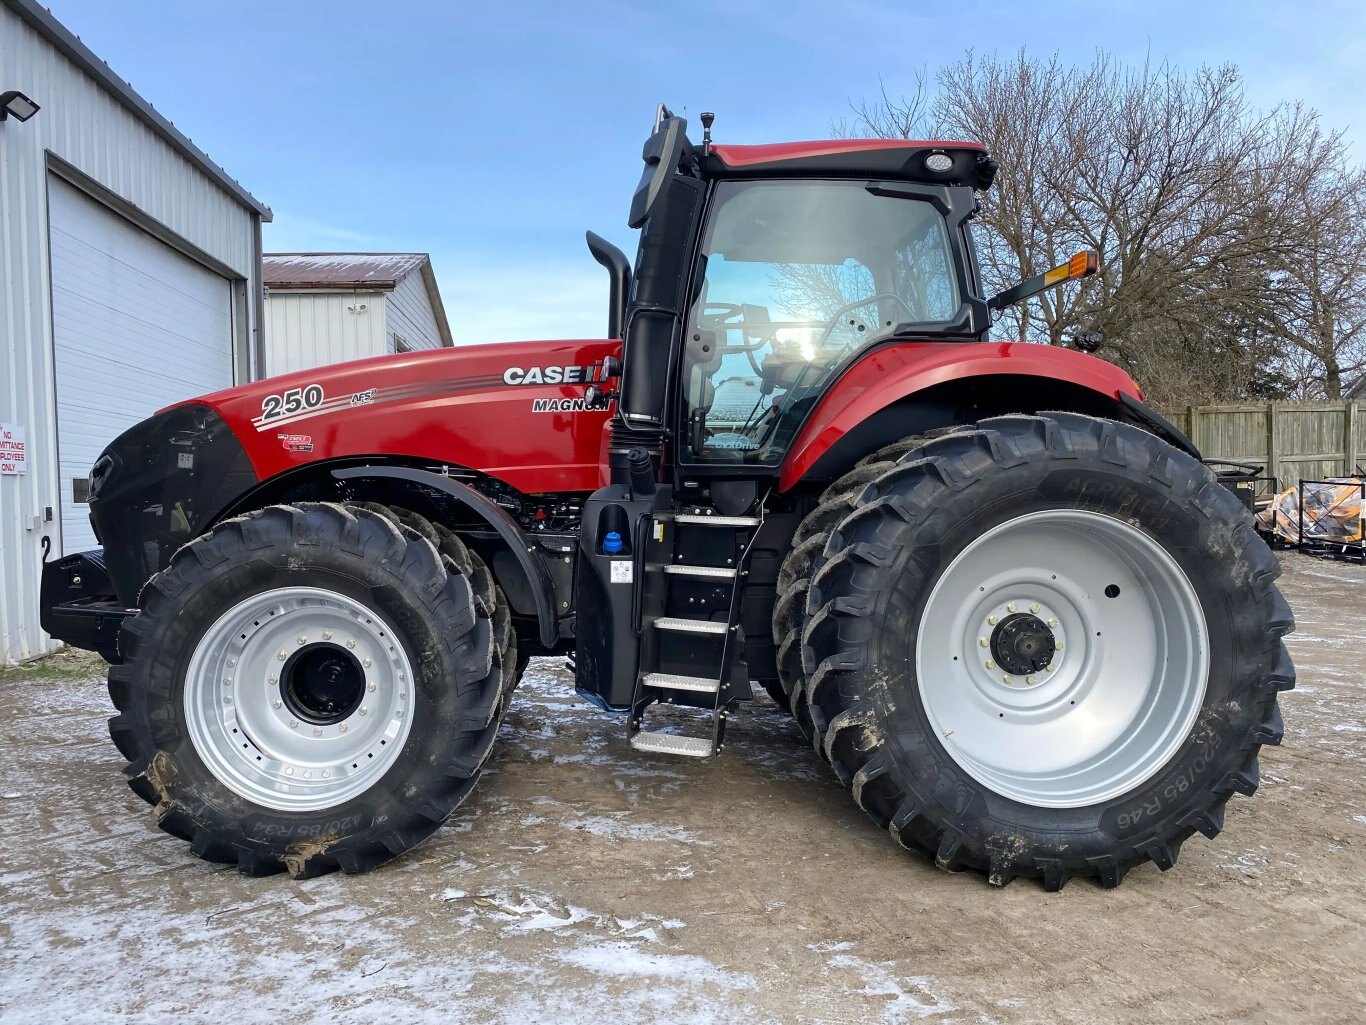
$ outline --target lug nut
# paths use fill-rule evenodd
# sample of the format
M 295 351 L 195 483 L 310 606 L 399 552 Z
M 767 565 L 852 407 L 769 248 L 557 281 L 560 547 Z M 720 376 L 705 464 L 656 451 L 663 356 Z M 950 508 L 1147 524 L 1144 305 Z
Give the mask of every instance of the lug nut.
M 303 645 L 307 643 L 307 637 L 304 635 L 299 635 L 296 642 L 300 645 Z
M 323 732 L 321 728 L 317 728 L 315 727 L 312 734 L 316 737 L 321 736 Z
M 294 769 L 291 767 L 287 767 L 285 770 L 285 774 L 291 776 L 294 774 Z
M 297 719 L 292 719 L 288 722 L 291 729 L 297 728 L 299 724 Z
M 267 676 L 267 683 L 270 685 L 276 685 L 279 681 L 278 676 L 274 675 Z
M 231 697 L 224 696 L 223 703 L 226 705 L 231 705 L 232 701 Z
M 368 715 L 368 707 L 362 705 L 359 710 L 359 715 Z
M 355 643 L 354 639 L 347 639 L 346 646 L 350 649 L 355 649 Z
M 989 646 L 989 641 L 987 638 L 983 637 L 979 639 L 979 646 L 984 647 L 984 648 Z
M 1050 663 L 1046 667 L 1046 671 L 1051 673 L 1055 671 L 1055 664 Z
M 325 630 L 322 634 L 323 640 L 331 640 L 333 633 L 329 630 Z
M 1012 683 L 1012 677 L 1008 675 L 1003 675 L 1002 679 L 1004 683 L 1008 685 Z
M 1032 603 L 1030 606 L 1030 613 L 1038 613 L 1040 610 L 1040 605 L 1037 603 Z
M 1017 611 L 1017 605 L 1014 603 L 1007 603 L 1007 611 L 1014 613 Z
M 1026 676 L 1026 682 L 1028 685 L 1032 685 L 1036 683 L 1036 677 L 1032 675 Z
M 311 778 L 312 776 L 311 770 L 306 770 L 304 773 L 304 777 L 307 779 Z
M 346 732 L 348 728 L 348 724 L 344 722 L 339 724 L 339 730 L 342 732 Z
M 994 614 L 988 616 L 987 621 L 988 625 L 994 625 L 998 622 L 998 617 Z
M 372 660 L 369 658 L 365 658 L 362 663 L 365 668 L 370 668 L 372 665 Z
M 367 689 L 370 692 L 375 692 L 377 688 L 376 684 L 372 682 L 368 684 Z
M 236 661 L 232 659 L 229 659 L 226 664 L 228 668 L 232 668 L 236 666 Z
M 1064 646 L 1063 642 L 1059 641 L 1056 645 L 1056 649 L 1058 650 L 1062 650 Z
M 993 670 L 997 667 L 993 660 L 987 660 L 985 664 L 986 669 Z
M 277 699 L 272 702 L 272 707 L 276 709 L 282 708 L 282 700 Z
M 277 653 L 277 659 L 280 661 L 285 661 L 287 658 L 287 654 L 284 650 Z
M 1047 625 L 1051 628 L 1056 628 L 1058 625 L 1058 620 L 1055 618 L 1051 618 L 1047 621 Z

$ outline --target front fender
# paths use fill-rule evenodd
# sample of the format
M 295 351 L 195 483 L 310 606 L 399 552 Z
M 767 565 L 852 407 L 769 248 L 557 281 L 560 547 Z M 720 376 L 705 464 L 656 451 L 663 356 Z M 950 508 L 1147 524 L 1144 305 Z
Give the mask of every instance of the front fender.
M 555 613 L 553 584 L 545 567 L 533 551 L 520 527 L 505 510 L 490 499 L 464 484 L 436 473 L 402 466 L 366 465 L 333 469 L 332 476 L 339 480 L 388 478 L 402 480 L 443 492 L 468 507 L 483 519 L 499 534 L 526 575 L 535 602 L 541 643 L 548 650 L 555 646 L 558 636 L 558 625 Z
M 1085 390 L 1115 406 L 1126 398 L 1138 403 L 1142 397 L 1141 389 L 1123 369 L 1090 355 L 1053 346 L 1022 343 L 979 343 L 911 342 L 875 348 L 851 365 L 826 393 L 801 428 L 787 454 L 780 473 L 779 490 L 786 490 L 802 480 L 817 462 L 848 433 L 892 405 L 936 386 L 957 383 L 970 393 L 972 378 L 1001 377 L 1040 378 Z M 1031 408 L 1024 395 L 1019 410 Z

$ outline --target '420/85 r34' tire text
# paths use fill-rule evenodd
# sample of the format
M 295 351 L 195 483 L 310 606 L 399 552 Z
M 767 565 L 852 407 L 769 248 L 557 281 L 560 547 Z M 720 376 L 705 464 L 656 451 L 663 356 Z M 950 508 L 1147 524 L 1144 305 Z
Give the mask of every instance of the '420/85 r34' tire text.
M 904 846 L 933 858 L 944 869 L 980 869 L 997 885 L 1024 874 L 1055 890 L 1076 875 L 1112 886 L 1143 860 L 1169 869 L 1191 833 L 1218 834 L 1228 797 L 1257 788 L 1259 747 L 1282 738 L 1277 692 L 1293 686 L 1293 668 L 1280 638 L 1294 626 L 1290 611 L 1274 584 L 1280 568 L 1238 501 L 1199 463 L 1143 430 L 1064 412 L 1043 417 L 1005 416 L 924 444 L 870 484 L 832 534 L 812 579 L 803 622 L 801 687 L 822 750 L 861 806 Z

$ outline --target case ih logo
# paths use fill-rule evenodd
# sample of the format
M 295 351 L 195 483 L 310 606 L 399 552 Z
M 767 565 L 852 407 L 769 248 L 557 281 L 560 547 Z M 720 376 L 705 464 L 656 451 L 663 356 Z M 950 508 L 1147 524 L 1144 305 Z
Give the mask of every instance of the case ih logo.
M 601 368 L 600 363 L 588 366 L 558 366 L 522 368 L 518 367 L 509 367 L 502 376 L 504 384 L 515 386 L 530 385 L 590 383 L 599 380 Z

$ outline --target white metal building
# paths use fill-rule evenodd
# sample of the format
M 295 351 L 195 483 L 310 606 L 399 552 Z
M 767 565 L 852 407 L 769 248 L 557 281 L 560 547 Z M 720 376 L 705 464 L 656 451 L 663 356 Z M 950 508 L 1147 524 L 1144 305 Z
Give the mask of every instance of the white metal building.
M 44 538 L 55 556 L 96 547 L 83 498 L 88 468 L 115 435 L 169 403 L 259 376 L 261 311 L 260 226 L 271 214 L 34 0 L 6 0 L 0 7 L 0 97 L 21 94 L 12 115 L 0 121 L 0 333 L 5 357 L 0 369 L 0 576 L 0 664 L 35 657 L 55 646 L 39 628 L 38 591 Z
M 265 364 L 266 376 L 372 356 L 452 345 L 452 338 L 429 256 L 422 253 L 300 253 L 264 255 L 263 272 L 267 293 L 265 308 Z

